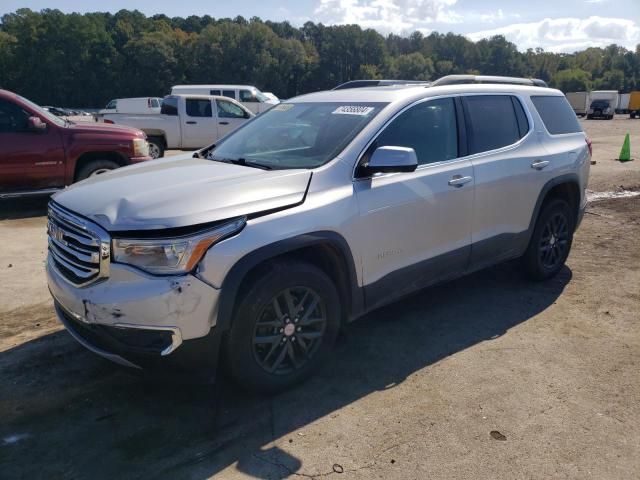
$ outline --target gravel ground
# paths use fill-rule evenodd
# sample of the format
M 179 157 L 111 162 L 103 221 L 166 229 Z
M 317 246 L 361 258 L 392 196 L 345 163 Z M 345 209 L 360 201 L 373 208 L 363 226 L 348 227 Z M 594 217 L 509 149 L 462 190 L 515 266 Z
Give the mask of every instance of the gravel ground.
M 577 234 L 568 264 L 556 279 L 546 283 L 531 283 L 521 278 L 516 262 L 505 264 L 421 293 L 369 315 L 346 328 L 329 365 L 314 379 L 287 393 L 272 398 L 247 396 L 222 377 L 215 386 L 205 387 L 142 379 L 97 357 L 77 345 L 55 320 L 44 276 L 46 200 L 13 201 L 0 204 L 0 478 L 160 478 L 205 479 L 210 477 L 275 479 L 300 477 L 383 478 L 465 478 L 474 479 L 519 478 L 632 479 L 640 472 L 640 316 L 640 196 L 594 200 Z M 640 191 L 640 159 L 624 164 L 614 161 L 626 133 L 631 132 L 632 153 L 640 147 L 640 123 L 621 116 L 612 121 L 582 121 L 595 146 L 590 189 L 594 192 Z

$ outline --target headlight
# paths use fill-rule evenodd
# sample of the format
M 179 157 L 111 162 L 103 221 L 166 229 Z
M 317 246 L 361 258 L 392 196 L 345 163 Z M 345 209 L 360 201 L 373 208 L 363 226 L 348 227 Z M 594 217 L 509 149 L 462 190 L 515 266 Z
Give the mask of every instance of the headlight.
M 154 274 L 176 274 L 189 272 L 195 267 L 209 247 L 223 239 L 241 230 L 246 223 L 246 218 L 243 217 L 209 230 L 192 235 L 175 238 L 153 239 L 116 239 L 112 241 L 113 262 L 129 264 Z
M 143 157 L 149 155 L 149 150 L 148 143 L 145 139 L 137 138 L 133 140 L 133 151 L 135 157 Z

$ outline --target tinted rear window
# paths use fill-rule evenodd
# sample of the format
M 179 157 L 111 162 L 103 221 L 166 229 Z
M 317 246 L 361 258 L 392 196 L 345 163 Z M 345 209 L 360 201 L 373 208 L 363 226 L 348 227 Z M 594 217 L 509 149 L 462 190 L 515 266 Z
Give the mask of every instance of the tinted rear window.
M 469 153 L 473 154 L 501 148 L 516 143 L 521 137 L 521 130 L 511 96 L 505 95 L 481 95 L 464 97 L 468 123 L 469 141 Z M 529 129 L 522 123 L 523 134 Z
M 178 116 L 178 98 L 169 96 L 164 98 L 162 103 L 161 110 L 162 114 Z
M 581 132 L 582 129 L 572 108 L 564 96 L 532 96 L 531 99 L 549 133 L 553 135 Z

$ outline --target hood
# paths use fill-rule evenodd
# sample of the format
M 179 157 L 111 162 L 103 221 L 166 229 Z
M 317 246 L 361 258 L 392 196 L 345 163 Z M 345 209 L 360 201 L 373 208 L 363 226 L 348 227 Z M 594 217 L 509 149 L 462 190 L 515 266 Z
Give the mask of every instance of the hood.
M 94 221 L 109 231 L 148 230 L 191 226 L 269 210 L 289 207 L 301 203 L 304 199 L 312 173 L 307 170 L 276 170 L 270 171 L 185 156 L 177 156 L 162 160 L 138 164 L 93 177 L 73 185 L 51 197 L 55 202 L 68 209 Z
M 137 137 L 144 138 L 145 134 L 141 131 L 135 128 L 123 125 L 101 123 L 95 122 L 94 123 L 88 122 L 80 122 L 69 125 L 67 128 L 71 134 L 94 134 L 117 135 L 126 135 L 130 137 Z

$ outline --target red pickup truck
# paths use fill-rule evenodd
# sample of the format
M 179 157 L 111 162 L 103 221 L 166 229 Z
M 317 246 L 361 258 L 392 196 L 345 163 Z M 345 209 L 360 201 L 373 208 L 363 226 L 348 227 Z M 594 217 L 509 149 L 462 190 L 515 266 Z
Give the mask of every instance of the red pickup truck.
M 123 166 L 150 160 L 146 136 L 142 131 L 129 127 L 115 125 L 74 122 L 57 117 L 17 94 L 0 89 L 0 198 L 51 193 L 79 180 Z

